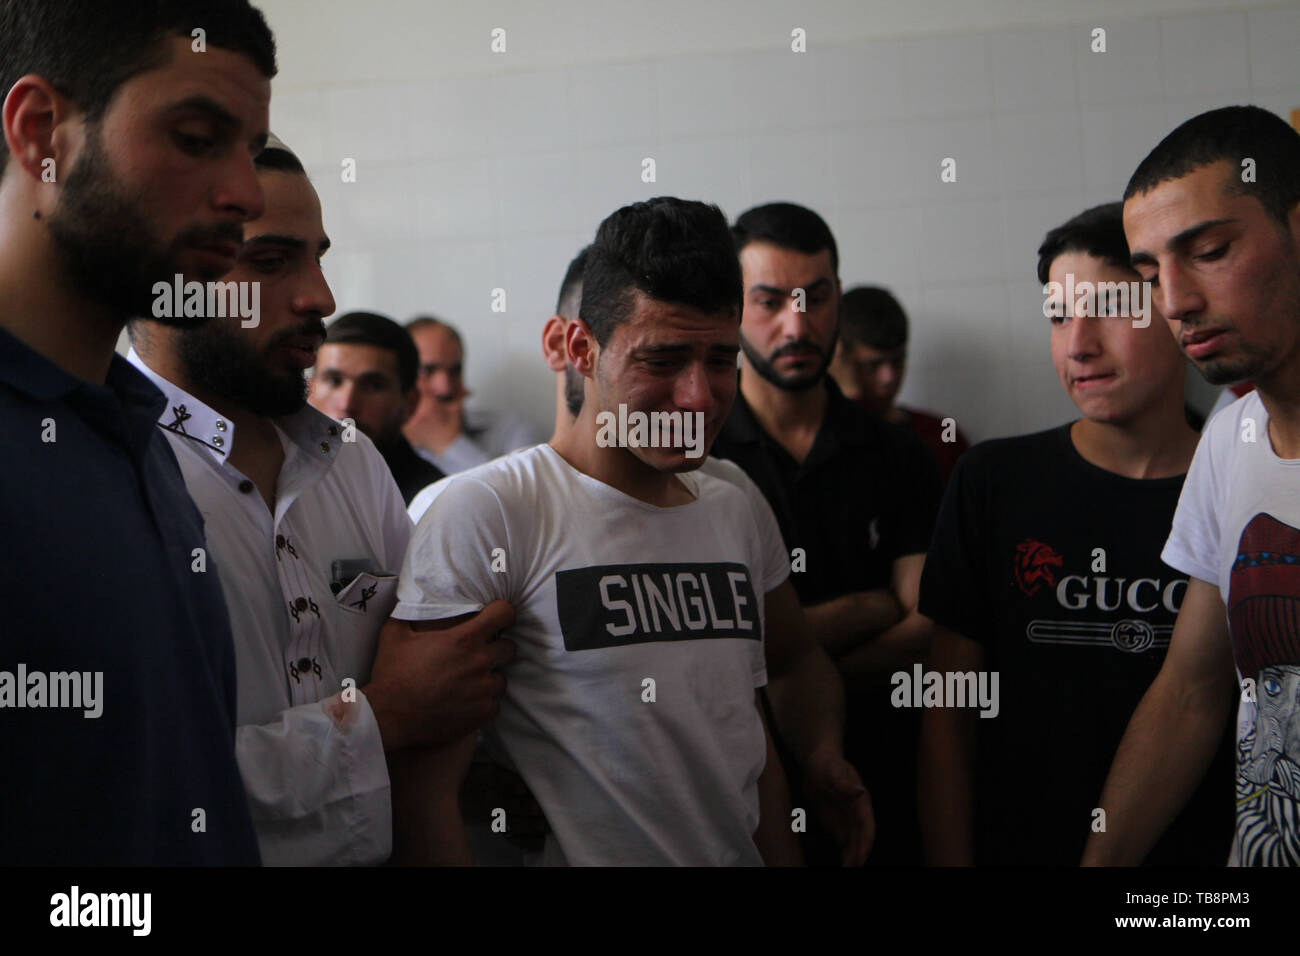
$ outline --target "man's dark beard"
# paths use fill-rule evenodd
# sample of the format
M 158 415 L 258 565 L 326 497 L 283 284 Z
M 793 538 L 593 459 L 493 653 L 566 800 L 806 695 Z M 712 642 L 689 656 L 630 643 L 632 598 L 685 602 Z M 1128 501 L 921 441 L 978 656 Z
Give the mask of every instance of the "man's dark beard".
M 88 126 L 85 150 L 66 176 L 60 201 L 47 222 L 67 280 L 81 297 L 104 307 L 117 317 L 152 316 L 153 284 L 165 280 L 170 287 L 176 274 L 182 272 L 177 256 L 184 247 L 225 241 L 242 242 L 242 227 L 230 222 L 214 227 L 189 227 L 168 244 L 160 240 L 140 212 L 144 203 L 139 195 L 132 195 L 111 173 L 96 125 Z M 186 327 L 201 323 L 207 319 L 182 316 L 161 320 L 167 324 Z M 204 281 L 219 278 L 221 273 L 193 277 Z
M 262 352 L 256 351 L 242 334 L 237 320 L 217 319 L 176 336 L 178 356 L 189 384 L 204 392 L 219 396 L 254 414 L 270 417 L 289 415 L 301 409 L 306 401 L 308 386 L 305 376 L 299 371 L 286 372 L 271 370 L 266 359 L 285 339 L 293 336 L 318 334 L 323 338 L 325 330 L 323 322 L 318 318 L 299 327 L 277 333 Z
M 1255 380 L 1263 369 L 1265 362 L 1253 359 L 1245 359 L 1232 364 L 1217 360 L 1210 360 L 1203 366 L 1197 367 L 1208 384 L 1228 386 Z
M 809 390 L 821 383 L 834 353 L 834 339 L 826 350 L 805 339 L 779 346 L 768 359 L 763 358 L 750 343 L 742 332 L 740 339 L 741 347 L 747 361 L 764 380 L 784 391 L 797 392 Z M 821 352 L 821 362 L 814 372 L 782 377 L 774 368 L 774 361 L 784 354 L 810 347 Z

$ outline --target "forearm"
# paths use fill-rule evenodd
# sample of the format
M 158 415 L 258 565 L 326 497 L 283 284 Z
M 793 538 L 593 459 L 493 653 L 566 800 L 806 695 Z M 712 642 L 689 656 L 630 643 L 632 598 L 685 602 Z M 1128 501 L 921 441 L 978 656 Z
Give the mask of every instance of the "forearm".
M 766 745 L 766 763 L 758 781 L 758 791 L 760 810 L 759 824 L 754 834 L 754 840 L 766 866 L 803 866 L 804 859 L 792 826 L 792 809 L 787 778 L 770 734 L 764 722 Z
M 414 749 L 391 755 L 390 768 L 393 784 L 393 847 L 392 864 L 397 865 L 473 865 L 473 860 L 459 805 L 459 792 L 475 750 L 476 736 L 472 734 L 441 749 Z
M 929 647 L 932 623 L 914 610 L 908 616 L 873 639 L 861 645 L 852 652 L 838 659 L 836 663 L 846 688 L 852 691 L 875 689 L 888 685 L 891 677 L 896 671 L 910 669 L 913 664 L 924 659 Z
M 1136 710 L 1119 747 L 1101 795 L 1100 806 L 1105 812 L 1105 830 L 1091 833 L 1082 859 L 1084 865 L 1139 865 L 1173 819 L 1186 804 L 1212 760 L 1222 736 L 1233 696 L 1222 687 L 1201 689 L 1183 688 L 1162 673 L 1153 683 Z
M 974 712 L 955 708 L 926 709 L 922 716 L 918 773 L 918 809 L 926 865 L 935 866 L 970 866 L 974 864 L 973 782 L 974 766 Z
M 809 632 L 834 659 L 852 651 L 865 641 L 893 626 L 903 618 L 903 610 L 890 589 L 878 588 L 865 591 L 854 592 L 805 608 L 804 613 Z

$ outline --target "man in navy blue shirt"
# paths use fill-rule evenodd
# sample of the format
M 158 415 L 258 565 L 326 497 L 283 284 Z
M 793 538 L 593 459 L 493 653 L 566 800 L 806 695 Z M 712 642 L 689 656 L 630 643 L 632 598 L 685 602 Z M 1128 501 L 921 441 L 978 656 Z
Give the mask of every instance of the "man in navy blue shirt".
M 0 0 L 0 89 L 6 97 L 0 167 L 0 512 L 0 571 L 8 590 L 0 653 L 0 864 L 255 864 L 259 858 L 233 750 L 235 673 L 228 619 L 215 567 L 206 557 L 203 526 L 157 421 L 166 400 L 149 381 L 113 352 L 127 317 L 151 313 L 155 282 L 217 280 L 234 265 L 244 222 L 259 215 L 264 201 L 252 161 L 265 139 L 275 44 L 261 15 L 243 0 L 173 0 L 126 5 L 64 0 Z

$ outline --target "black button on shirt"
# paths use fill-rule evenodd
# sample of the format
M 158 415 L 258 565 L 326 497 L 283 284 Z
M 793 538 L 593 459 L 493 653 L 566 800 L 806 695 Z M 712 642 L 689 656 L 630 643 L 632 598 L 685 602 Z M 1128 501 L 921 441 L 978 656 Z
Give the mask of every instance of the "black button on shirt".
M 102 673 L 99 718 L 86 718 L 83 708 L 0 706 L 0 761 L 6 780 L 0 791 L 0 864 L 105 865 L 257 864 L 257 846 L 234 753 L 235 664 L 228 616 L 217 574 L 191 571 L 192 549 L 205 546 L 201 516 L 187 493 L 178 465 L 156 423 L 166 403 L 160 391 L 123 359 L 114 355 L 105 386 L 78 380 L 0 329 L 0 568 L 8 594 L 0 636 L 0 669 L 15 674 L 21 662 L 30 674 L 61 672 Z M 42 442 L 43 420 L 55 422 L 55 442 Z M 195 809 L 204 810 L 206 833 L 192 830 Z

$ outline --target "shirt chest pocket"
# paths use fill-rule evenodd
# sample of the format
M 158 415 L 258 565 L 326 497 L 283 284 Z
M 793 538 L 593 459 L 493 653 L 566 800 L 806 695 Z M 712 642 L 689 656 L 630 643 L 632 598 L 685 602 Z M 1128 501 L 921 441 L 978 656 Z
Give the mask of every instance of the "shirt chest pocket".
M 350 615 L 365 617 L 381 624 L 388 618 L 396 603 L 397 575 L 376 575 L 369 572 L 361 572 L 334 596 L 339 609 Z

